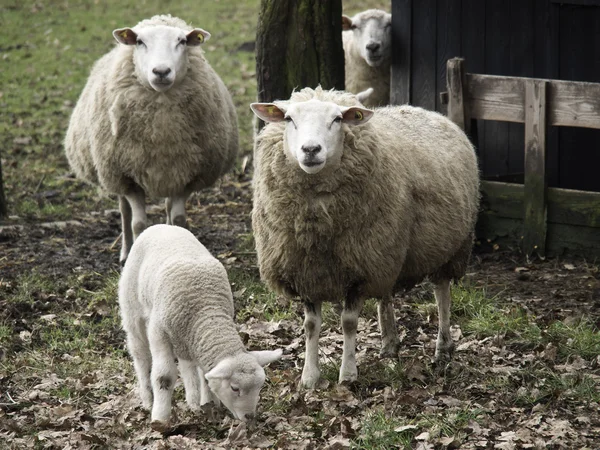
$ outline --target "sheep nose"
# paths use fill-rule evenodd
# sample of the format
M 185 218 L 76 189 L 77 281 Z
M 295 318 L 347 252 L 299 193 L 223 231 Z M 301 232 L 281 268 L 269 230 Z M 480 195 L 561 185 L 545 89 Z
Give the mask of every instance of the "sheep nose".
M 370 43 L 365 47 L 371 52 L 376 52 L 380 49 L 381 45 L 378 43 Z
M 153 73 L 161 78 L 165 78 L 171 71 L 171 69 L 167 67 L 157 67 L 152 70 Z
M 308 155 L 314 155 L 318 153 L 321 149 L 321 145 L 304 145 L 300 148 L 302 148 L 302 151 Z
M 246 415 L 244 416 L 247 421 L 253 421 L 255 417 L 255 414 L 250 413 L 246 413 L 248 414 L 244 414 Z

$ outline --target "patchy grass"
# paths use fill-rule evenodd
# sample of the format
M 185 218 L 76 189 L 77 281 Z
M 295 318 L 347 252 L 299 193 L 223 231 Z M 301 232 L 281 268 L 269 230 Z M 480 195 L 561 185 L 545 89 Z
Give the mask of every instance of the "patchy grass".
M 351 448 L 363 450 L 386 450 L 392 448 L 398 448 L 411 449 L 414 435 L 414 428 L 409 428 L 403 431 L 397 431 L 408 424 L 395 417 L 387 415 L 384 411 L 375 411 L 368 414 L 365 418 L 360 436 L 352 442 Z

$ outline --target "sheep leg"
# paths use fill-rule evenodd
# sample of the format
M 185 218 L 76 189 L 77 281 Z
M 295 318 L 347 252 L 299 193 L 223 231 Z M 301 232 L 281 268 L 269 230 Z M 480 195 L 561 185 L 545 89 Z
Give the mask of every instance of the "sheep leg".
M 380 353 L 380 357 L 386 357 L 393 358 L 397 357 L 400 345 L 395 319 L 392 298 L 390 295 L 381 299 L 378 303 L 378 313 L 379 325 L 381 333 L 382 345 Z
M 132 216 L 132 212 L 131 207 L 127 199 L 123 196 L 119 196 L 119 206 L 121 214 L 122 234 L 122 246 L 120 256 L 120 260 L 121 264 L 124 264 L 127 258 L 130 249 L 133 243 Z
M 155 326 L 149 326 L 149 341 L 152 358 L 152 363 L 151 378 L 154 402 L 152 409 L 151 418 L 152 422 L 166 423 L 170 420 L 172 395 L 177 377 L 177 368 L 175 364 L 175 356 L 171 345 L 165 333 Z
M 145 193 L 141 190 L 137 190 L 125 196 L 131 207 L 132 215 L 131 225 L 133 232 L 133 241 L 144 231 L 147 226 L 147 217 L 145 209 Z
M 179 368 L 185 389 L 186 401 L 191 410 L 199 411 L 202 404 L 203 394 L 201 387 L 201 381 L 197 367 L 192 361 L 179 359 Z
M 356 350 L 356 339 L 358 319 L 362 306 L 363 301 L 353 296 L 346 300 L 341 316 L 342 327 L 344 338 L 343 345 L 342 362 L 339 375 L 339 383 L 356 381 L 358 373 L 355 354 Z
M 133 360 L 134 368 L 136 372 L 138 380 L 138 390 L 144 407 L 149 410 L 152 406 L 153 400 L 152 387 L 150 375 L 151 374 L 152 358 L 146 332 L 146 327 L 144 323 L 140 322 L 138 327 L 134 324 L 124 324 L 127 334 L 127 346 Z
M 450 361 L 454 348 L 454 344 L 451 337 L 450 330 L 450 309 L 451 303 L 450 284 L 450 280 L 443 280 L 436 283 L 434 292 L 438 308 L 439 328 L 436 346 L 435 359 L 436 362 Z
M 321 315 L 321 302 L 312 302 L 305 301 L 304 306 L 305 317 L 304 324 L 306 342 L 305 361 L 301 379 L 302 385 L 307 388 L 314 388 L 320 377 L 318 347 L 318 343 L 322 320 Z
M 187 222 L 186 217 L 185 204 L 187 199 L 187 195 L 183 195 L 185 196 L 171 197 L 166 200 L 167 220 L 167 224 L 180 226 L 186 228 Z

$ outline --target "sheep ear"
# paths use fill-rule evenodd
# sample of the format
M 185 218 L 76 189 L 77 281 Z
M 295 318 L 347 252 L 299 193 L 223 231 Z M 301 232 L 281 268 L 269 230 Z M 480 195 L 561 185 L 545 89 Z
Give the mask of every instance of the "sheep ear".
M 196 46 L 210 39 L 211 35 L 210 33 L 200 28 L 196 28 L 187 34 L 186 39 L 187 37 L 187 45 L 192 46 Z
M 272 350 L 274 351 L 253 351 L 249 353 L 256 357 L 258 363 L 263 367 L 272 362 L 279 360 L 281 357 L 283 352 L 282 349 Z
M 351 107 L 347 108 L 342 108 L 343 122 L 349 125 L 355 125 L 364 124 L 372 118 L 374 111 L 365 108 L 357 107 Z
M 342 15 L 342 30 L 348 30 L 352 29 L 352 19 L 349 17 L 345 15 Z
M 364 91 L 360 92 L 361 93 L 356 94 L 357 99 L 359 102 L 364 104 L 365 100 L 366 100 L 370 97 L 374 90 L 372 87 L 370 87 Z
M 285 114 L 285 110 L 279 107 L 272 103 L 252 103 L 250 107 L 254 113 L 257 116 L 264 121 L 269 123 L 274 122 L 280 122 L 284 120 Z
M 211 370 L 204 375 L 206 380 L 217 379 L 223 379 L 230 378 L 232 373 L 231 367 L 228 363 L 228 361 L 224 360 L 219 363 Z
M 132 45 L 136 44 L 137 39 L 137 35 L 132 29 L 128 28 L 123 28 L 119 29 L 115 29 L 112 34 L 115 39 L 119 42 L 125 45 Z

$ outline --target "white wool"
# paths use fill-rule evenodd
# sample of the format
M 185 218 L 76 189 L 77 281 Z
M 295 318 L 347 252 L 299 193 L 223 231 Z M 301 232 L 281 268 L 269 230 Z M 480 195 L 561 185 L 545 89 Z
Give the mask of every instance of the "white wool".
M 135 242 L 123 270 L 119 285 L 119 300 L 123 326 L 127 334 L 128 349 L 133 359 L 139 383 L 139 390 L 144 406 L 152 409 L 152 420 L 164 423 L 170 419 L 171 398 L 177 375 L 174 359 L 179 359 L 179 367 L 186 391 L 186 399 L 191 408 L 198 410 L 202 404 L 215 400 L 223 402 L 236 418 L 244 421 L 254 417 L 265 375 L 263 366 L 279 358 L 282 351 L 247 352 L 236 330 L 232 294 L 226 271 L 221 263 L 188 231 L 180 227 L 165 225 L 155 225 L 145 230 Z

